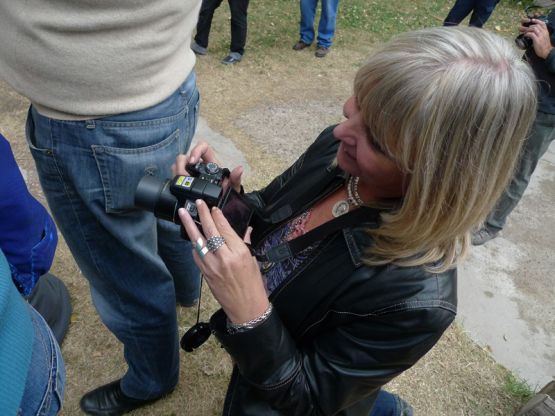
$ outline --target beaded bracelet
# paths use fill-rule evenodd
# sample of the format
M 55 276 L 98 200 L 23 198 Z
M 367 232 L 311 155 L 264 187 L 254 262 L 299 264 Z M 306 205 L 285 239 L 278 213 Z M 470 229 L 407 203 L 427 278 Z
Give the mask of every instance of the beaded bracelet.
M 227 330 L 229 334 L 234 334 L 240 332 L 245 332 L 249 330 L 253 329 L 263 323 L 270 315 L 273 309 L 272 303 L 268 303 L 270 304 L 264 313 L 257 317 L 244 323 L 237 324 L 233 323 L 227 318 Z

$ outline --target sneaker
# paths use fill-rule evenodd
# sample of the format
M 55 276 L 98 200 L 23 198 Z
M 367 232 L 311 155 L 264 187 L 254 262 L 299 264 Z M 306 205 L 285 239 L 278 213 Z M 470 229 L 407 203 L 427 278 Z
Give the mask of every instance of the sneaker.
M 193 41 L 191 44 L 191 48 L 195 54 L 200 55 L 206 55 L 208 51 L 207 48 L 203 47 L 196 43 L 196 41 Z
M 230 52 L 226 57 L 221 60 L 221 64 L 227 65 L 234 64 L 240 62 L 242 58 L 241 54 L 237 52 Z
M 497 237 L 499 233 L 499 230 L 494 230 L 485 226 L 472 234 L 471 241 L 472 245 L 477 246 L 482 245 L 491 240 Z
M 298 51 L 302 50 L 310 46 L 311 45 L 304 42 L 301 40 L 299 40 L 293 47 L 292 49 Z
M 329 52 L 329 48 L 321 46 L 318 46 L 315 52 L 315 56 L 319 58 L 322 58 L 326 56 Z

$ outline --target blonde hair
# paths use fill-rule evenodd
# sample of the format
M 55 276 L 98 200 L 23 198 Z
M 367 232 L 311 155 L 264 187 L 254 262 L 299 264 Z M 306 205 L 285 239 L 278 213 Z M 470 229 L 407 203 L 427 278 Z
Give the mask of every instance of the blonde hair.
M 438 27 L 401 34 L 382 46 L 357 73 L 354 84 L 355 95 L 370 134 L 407 175 L 406 192 L 398 208 L 382 215 L 382 224 L 378 229 L 368 230 L 375 243 L 366 254 L 366 262 L 371 265 L 392 263 L 403 267 L 423 265 L 432 272 L 442 272 L 455 265 L 468 251 L 471 231 L 482 222 L 494 206 L 511 177 L 523 142 L 535 117 L 537 97 L 534 74 L 507 41 L 482 29 L 462 27 Z

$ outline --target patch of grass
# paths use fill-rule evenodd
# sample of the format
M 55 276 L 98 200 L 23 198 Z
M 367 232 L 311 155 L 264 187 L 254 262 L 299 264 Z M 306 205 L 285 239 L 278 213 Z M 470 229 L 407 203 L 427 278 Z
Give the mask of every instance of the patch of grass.
M 510 372 L 506 375 L 504 387 L 507 393 L 519 401 L 524 402 L 528 401 L 534 394 L 534 391 L 528 383 L 524 380 L 521 380 L 512 373 Z

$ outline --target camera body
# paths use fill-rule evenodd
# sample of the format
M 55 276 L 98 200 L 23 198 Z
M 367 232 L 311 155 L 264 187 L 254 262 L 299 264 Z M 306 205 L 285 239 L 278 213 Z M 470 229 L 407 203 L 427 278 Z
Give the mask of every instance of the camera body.
M 515 39 L 515 43 L 518 48 L 525 50 L 533 47 L 533 43 L 532 39 L 524 36 L 524 34 L 519 34 Z M 549 24 L 549 20 L 547 15 L 534 15 L 529 13 L 531 9 L 539 7 L 537 6 L 530 6 L 526 8 L 526 14 L 529 19 L 536 19 L 544 22 L 547 26 L 550 33 L 552 32 L 551 26 Z M 528 22 L 523 24 L 523 26 L 528 27 L 534 23 Z
M 153 213 L 158 218 L 182 225 L 178 213 L 178 208 L 185 208 L 200 228 L 200 221 L 195 202 L 198 198 L 202 200 L 211 208 L 215 206 L 221 209 L 235 231 L 242 237 L 247 229 L 253 210 L 244 198 L 230 187 L 225 191 L 222 186 L 223 180 L 230 175 L 229 169 L 220 167 L 215 163 L 200 163 L 194 164 L 187 164 L 186 169 L 190 176 L 178 175 L 173 178 L 162 181 L 156 177 L 147 175 L 140 180 L 135 193 L 135 206 Z M 182 229 L 182 236 L 187 239 L 186 233 Z

